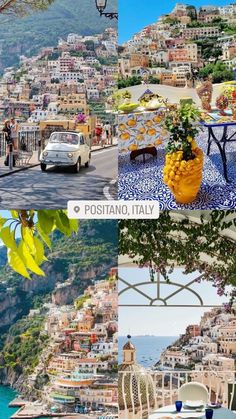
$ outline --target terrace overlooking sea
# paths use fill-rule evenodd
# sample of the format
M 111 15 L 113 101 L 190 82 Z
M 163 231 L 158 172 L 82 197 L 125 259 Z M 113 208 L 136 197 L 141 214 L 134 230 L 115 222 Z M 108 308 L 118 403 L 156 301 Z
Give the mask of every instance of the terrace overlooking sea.
M 161 352 L 176 341 L 177 337 L 167 336 L 133 336 L 132 341 L 138 350 L 137 351 L 137 362 L 144 367 L 147 368 L 153 367 L 160 359 Z M 127 338 L 123 336 L 119 336 L 119 365 L 122 361 L 122 348 L 126 342 Z

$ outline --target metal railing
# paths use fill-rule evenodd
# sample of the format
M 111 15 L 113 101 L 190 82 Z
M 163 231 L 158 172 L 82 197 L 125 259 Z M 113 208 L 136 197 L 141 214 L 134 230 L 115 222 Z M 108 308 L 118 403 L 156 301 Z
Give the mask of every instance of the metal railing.
M 39 146 L 41 137 L 40 136 L 40 131 L 27 132 L 29 131 L 24 132 L 20 131 L 18 135 L 18 148 L 19 150 L 31 152 L 38 151 Z
M 6 156 L 7 145 L 6 140 L 6 136 L 4 132 L 0 132 L 0 157 L 2 157 Z
M 119 371 L 119 400 L 120 410 L 124 418 L 130 419 L 137 416 L 137 412 L 141 412 L 141 417 L 147 417 L 154 410 L 166 406 L 174 404 L 178 397 L 180 387 L 185 383 L 194 382 L 198 382 L 203 384 L 207 387 L 209 396 L 209 402 L 219 402 L 225 407 L 231 410 L 236 410 L 236 371 L 222 371 L 208 370 L 199 371 L 195 370 L 189 371 L 145 371 L 144 369 L 139 372 L 129 371 Z

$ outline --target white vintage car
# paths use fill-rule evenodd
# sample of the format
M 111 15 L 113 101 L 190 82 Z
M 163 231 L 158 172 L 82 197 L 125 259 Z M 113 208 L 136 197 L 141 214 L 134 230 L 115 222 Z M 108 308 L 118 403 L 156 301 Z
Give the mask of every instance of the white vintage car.
M 77 173 L 82 165 L 89 166 L 91 157 L 91 152 L 89 147 L 86 142 L 84 134 L 75 132 L 70 132 L 56 132 L 52 133 L 46 146 L 44 150 L 42 151 L 40 156 L 41 168 L 42 171 L 46 171 L 47 166 L 51 165 L 58 166 L 70 166 L 73 168 L 73 172 Z

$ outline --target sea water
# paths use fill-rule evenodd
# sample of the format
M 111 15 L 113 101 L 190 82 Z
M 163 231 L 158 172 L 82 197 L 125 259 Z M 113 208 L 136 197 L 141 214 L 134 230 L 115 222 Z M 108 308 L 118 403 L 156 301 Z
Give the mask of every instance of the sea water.
M 8 406 L 10 402 L 14 400 L 17 396 L 17 392 L 10 388 L 11 387 L 0 386 L 0 415 L 1 419 L 10 419 L 13 414 L 19 410 L 19 408 L 9 408 Z
M 178 337 L 166 336 L 168 337 L 152 336 L 135 336 L 130 339 L 134 345 L 136 349 L 136 359 L 139 364 L 146 368 L 154 366 L 160 359 L 161 354 L 168 346 L 172 344 L 176 341 Z M 124 345 L 127 341 L 127 337 L 119 337 L 119 364 L 122 363 L 122 349 Z

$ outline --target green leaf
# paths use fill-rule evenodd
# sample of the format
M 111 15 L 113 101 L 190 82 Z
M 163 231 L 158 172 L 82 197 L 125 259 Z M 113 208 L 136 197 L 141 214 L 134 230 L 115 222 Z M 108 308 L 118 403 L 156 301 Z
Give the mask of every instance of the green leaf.
M 25 266 L 25 264 L 24 262 L 19 255 L 19 254 L 11 249 L 9 249 L 8 252 L 8 262 L 11 268 L 16 272 L 24 277 L 28 278 L 26 279 L 31 279 L 29 274 Z
M 12 233 L 9 226 L 2 228 L 2 230 L 0 232 L 0 237 L 7 248 L 9 248 L 13 250 L 17 251 L 17 247 L 14 236 L 14 235 L 13 231 Z
M 69 219 L 70 228 L 72 232 L 76 232 L 77 234 L 79 227 L 79 221 L 76 219 Z
M 42 271 L 31 254 L 27 246 L 24 241 L 21 241 L 18 247 L 18 253 L 25 263 L 27 269 L 28 269 L 37 275 L 41 276 L 45 276 L 44 272 Z
M 54 223 L 54 218 L 51 217 L 48 213 L 48 211 L 40 210 L 38 212 L 38 221 L 40 228 L 44 233 L 48 235 L 49 234 L 53 231 Z
M 0 217 L 0 227 L 1 229 L 8 220 L 6 218 Z
M 35 248 L 34 237 L 33 231 L 28 227 L 22 227 L 22 239 L 23 239 L 25 243 L 28 247 L 30 251 L 30 252 L 34 254 L 36 250 Z
M 55 214 L 55 218 L 56 226 L 59 230 L 60 231 L 64 234 L 68 236 L 70 235 L 72 231 L 71 232 L 70 224 L 69 220 L 65 212 L 64 211 L 60 211 Z
M 45 256 L 44 252 L 44 248 L 43 244 L 38 237 L 34 236 L 35 255 L 35 260 L 38 265 L 42 265 L 40 264 L 47 259 Z
M 19 215 L 18 211 L 14 210 L 12 210 L 10 211 L 13 218 L 18 219 L 19 219 Z
M 43 241 L 47 246 L 47 247 L 51 249 L 52 247 L 51 239 L 50 239 L 49 235 L 48 235 L 43 232 L 39 226 L 38 224 L 37 226 L 37 231 L 39 235 L 42 239 Z

